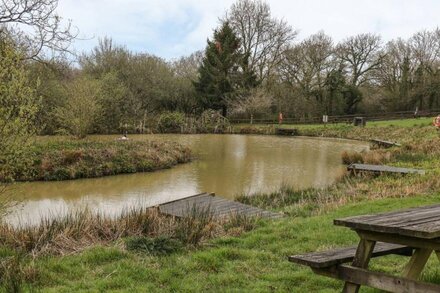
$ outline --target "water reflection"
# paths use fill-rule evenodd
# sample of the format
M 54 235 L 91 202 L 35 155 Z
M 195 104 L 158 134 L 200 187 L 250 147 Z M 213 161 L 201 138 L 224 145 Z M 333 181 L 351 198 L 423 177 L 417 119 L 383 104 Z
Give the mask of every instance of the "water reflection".
M 12 224 L 19 221 L 35 222 L 43 215 L 51 214 L 56 215 L 64 213 L 70 208 L 86 205 L 103 212 L 112 214 L 120 212 L 125 207 L 139 204 L 152 205 L 202 192 L 212 192 L 232 199 L 237 194 L 274 191 L 284 183 L 298 188 L 321 187 L 331 184 L 342 171 L 340 155 L 343 150 L 361 150 L 366 148 L 366 144 L 350 141 L 268 136 L 212 135 L 155 135 L 154 139 L 176 141 L 191 147 L 197 158 L 191 163 L 156 172 L 114 176 L 101 178 L 58 182 L 32 182 L 18 185 L 19 193 L 26 198 L 20 209 L 15 209 L 8 219 Z M 131 136 L 135 140 L 152 139 L 151 135 Z M 94 139 L 106 140 L 113 139 L 113 136 L 100 136 Z

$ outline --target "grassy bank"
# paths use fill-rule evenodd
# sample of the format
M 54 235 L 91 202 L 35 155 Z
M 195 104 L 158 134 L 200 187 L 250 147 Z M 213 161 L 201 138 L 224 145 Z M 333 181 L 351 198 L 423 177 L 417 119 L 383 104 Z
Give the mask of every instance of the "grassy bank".
M 342 159 L 348 163 L 353 162 L 377 164 L 387 164 L 392 166 L 425 169 L 428 173 L 423 176 L 411 176 L 389 175 L 378 176 L 344 177 L 341 181 L 334 185 L 324 189 L 295 190 L 287 187 L 271 194 L 256 194 L 251 197 L 242 196 L 237 199 L 243 202 L 265 208 L 274 208 L 293 215 L 314 215 L 339 206 L 362 200 L 373 200 L 383 198 L 398 198 L 431 194 L 440 189 L 440 148 L 436 147 L 440 144 L 440 137 L 434 127 L 430 126 L 427 119 L 415 119 L 410 122 L 404 120 L 400 121 L 383 122 L 363 128 L 346 125 L 310 126 L 298 128 L 301 135 L 316 137 L 327 137 L 368 140 L 377 138 L 378 139 L 395 141 L 401 143 L 403 147 L 396 147 L 388 149 L 374 149 L 364 153 L 344 153 Z M 416 122 L 416 126 L 409 126 Z
M 363 139 L 363 136 L 357 136 L 363 131 L 356 132 L 352 136 L 348 131 L 356 129 L 365 129 L 378 128 L 380 132 L 384 128 L 414 128 L 431 126 L 433 118 L 420 118 L 416 119 L 395 120 L 385 121 L 373 121 L 367 122 L 367 126 L 364 128 L 358 128 L 346 123 L 329 124 L 325 126 L 322 124 L 309 124 L 305 125 L 297 124 L 284 124 L 280 125 L 276 124 L 235 124 L 232 128 L 232 133 L 243 134 L 275 134 L 275 128 L 296 129 L 299 131 L 299 135 L 311 136 L 324 135 L 330 137 L 339 137 L 355 139 Z
M 61 180 L 98 177 L 126 173 L 144 172 L 167 168 L 180 163 L 188 162 L 191 158 L 191 153 L 189 149 L 176 143 L 148 141 L 111 141 L 101 142 L 89 140 L 75 140 L 63 137 L 54 139 L 39 139 L 29 147 L 25 154 L 26 159 L 11 166 L 5 166 L 0 173 L 0 180 L 14 179 L 18 181 L 51 180 Z
M 302 135 L 364 139 L 375 138 L 400 142 L 403 146 L 386 149 L 373 149 L 368 153 L 344 154 L 346 160 L 360 160 L 364 162 L 386 163 L 390 165 L 426 169 L 428 173 L 424 176 L 414 175 L 403 176 L 395 175 L 344 177 L 339 183 L 324 189 L 295 190 L 287 186 L 271 194 L 257 194 L 252 197 L 239 197 L 242 202 L 285 213 L 286 217 L 277 221 L 236 219 L 229 223 L 217 224 L 211 221 L 195 228 L 186 222 L 164 225 L 160 233 L 125 233 L 124 231 L 140 231 L 136 229 L 123 229 L 119 227 L 134 227 L 125 220 L 119 220 L 118 224 L 95 221 L 97 226 L 88 225 L 95 228 L 85 229 L 81 221 L 70 221 L 71 225 L 46 225 L 44 231 L 59 231 L 50 235 L 53 242 L 45 242 L 47 246 L 27 246 L 17 249 L 26 239 L 45 234 L 35 230 L 21 234 L 16 229 L 0 231 L 0 239 L 18 239 L 17 242 L 3 242 L 3 248 L 0 253 L 3 257 L 0 273 L 4 286 L 15 283 L 7 268 L 18 268 L 15 275 L 20 277 L 16 282 L 25 289 L 35 289 L 47 292 L 100 292 L 104 291 L 197 292 L 340 292 L 343 283 L 331 279 L 315 275 L 308 268 L 289 263 L 287 255 L 356 244 L 358 236 L 349 229 L 334 226 L 331 221 L 335 218 L 386 211 L 437 203 L 440 199 L 440 159 L 439 136 L 435 129 L 425 123 L 414 126 L 407 122 L 392 121 L 393 126 L 386 123 L 360 128 L 344 125 L 304 127 L 301 131 Z M 373 269 L 398 274 L 406 263 L 402 256 L 388 256 L 371 261 Z M 440 283 L 438 260 L 432 257 L 422 277 L 426 281 Z M 95 239 L 90 245 L 78 245 L 88 240 L 80 241 L 75 238 L 62 242 L 69 235 L 76 235 L 68 231 L 85 231 Z M 193 231 L 208 232 L 193 246 L 184 240 Z M 181 244 L 180 249 L 173 249 L 175 243 L 156 238 L 161 234 Z M 145 227 L 146 219 L 129 221 L 135 227 Z M 63 250 L 45 250 L 37 247 L 58 247 L 66 244 Z M 184 227 L 183 234 L 176 233 L 176 227 Z M 69 243 L 74 243 L 80 252 L 70 248 Z M 377 292 L 366 287 L 362 292 Z M 157 249 L 165 253 L 154 253 Z
M 188 249 L 165 255 L 154 255 L 143 252 L 132 252 L 117 246 L 96 246 L 82 253 L 63 256 L 47 256 L 24 260 L 20 268 L 27 275 L 24 279 L 24 287 L 38 289 L 44 292 L 208 292 L 339 292 L 342 288 L 341 282 L 315 275 L 308 268 L 287 262 L 287 255 L 355 244 L 357 240 L 355 233 L 346 228 L 332 226 L 332 219 L 342 217 L 367 213 L 373 213 L 435 203 L 439 200 L 439 196 L 424 196 L 401 199 L 385 199 L 372 202 L 366 201 L 345 206 L 320 216 L 310 217 L 285 218 L 274 222 L 260 221 L 257 228 L 240 236 L 225 236 L 211 240 L 197 250 Z M 372 260 L 373 269 L 394 273 L 400 272 L 404 264 L 402 256 L 390 256 Z M 440 274 L 437 259 L 432 258 L 422 278 L 427 281 L 440 282 L 435 276 Z M 365 288 L 362 292 L 376 292 Z M 6 251 L 2 251 L 2 255 L 11 255 Z
M 0 288 L 7 292 L 18 292 L 37 289 L 47 291 L 46 287 L 54 284 L 53 276 L 65 270 L 77 270 L 76 265 L 71 264 L 66 255 L 84 256 L 88 254 L 91 258 L 89 262 L 92 266 L 102 264 L 108 261 L 121 260 L 120 256 L 144 256 L 146 261 L 156 258 L 165 257 L 171 257 L 180 253 L 192 251 L 206 243 L 209 239 L 239 235 L 254 228 L 259 218 L 254 217 L 246 217 L 234 214 L 227 218 L 215 218 L 210 208 L 189 207 L 188 216 L 181 218 L 170 217 L 160 213 L 156 208 L 147 208 L 134 207 L 115 217 L 103 216 L 87 210 L 80 210 L 59 218 L 43 220 L 36 226 L 18 227 L 0 223 Z M 48 266 L 47 261 L 54 262 Z M 77 274 L 71 271 L 67 274 Z M 87 291 L 92 289 L 82 288 Z M 122 288 L 126 287 L 121 283 Z

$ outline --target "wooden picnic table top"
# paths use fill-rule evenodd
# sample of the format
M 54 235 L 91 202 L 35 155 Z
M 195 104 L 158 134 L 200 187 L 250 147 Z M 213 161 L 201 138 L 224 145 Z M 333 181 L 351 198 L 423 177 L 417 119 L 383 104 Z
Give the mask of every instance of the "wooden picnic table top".
M 334 220 L 334 224 L 351 228 L 355 230 L 393 234 L 418 238 L 429 239 L 440 238 L 440 204 L 437 205 L 433 205 L 379 214 L 358 216 L 339 219 Z

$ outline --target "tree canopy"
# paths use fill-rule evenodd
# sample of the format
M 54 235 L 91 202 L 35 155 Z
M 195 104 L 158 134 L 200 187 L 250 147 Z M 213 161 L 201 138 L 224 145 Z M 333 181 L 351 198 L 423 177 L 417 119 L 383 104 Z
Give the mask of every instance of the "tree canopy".
M 213 40 L 208 40 L 208 44 L 205 50 L 205 55 L 199 68 L 199 79 L 194 84 L 200 99 L 201 105 L 205 108 L 209 108 L 222 111 L 223 116 L 227 116 L 228 103 L 236 99 L 239 93 L 244 90 L 257 85 L 256 76 L 247 65 L 249 55 L 241 53 L 240 46 L 240 41 L 232 29 L 228 22 L 224 22 L 220 28 L 214 32 Z

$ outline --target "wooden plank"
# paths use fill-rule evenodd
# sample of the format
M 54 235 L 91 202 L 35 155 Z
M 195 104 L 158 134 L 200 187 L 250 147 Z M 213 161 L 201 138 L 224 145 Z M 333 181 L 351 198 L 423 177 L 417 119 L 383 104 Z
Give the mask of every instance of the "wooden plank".
M 349 227 L 356 230 L 369 231 L 402 235 L 428 239 L 432 239 L 440 237 L 440 205 L 433 205 L 424 207 L 411 209 L 389 213 L 385 213 L 374 215 L 366 215 L 333 220 L 335 225 L 337 225 Z
M 352 266 L 355 267 L 366 269 L 372 256 L 376 241 L 361 238 L 361 239 L 357 248 L 355 256 L 352 263 Z M 360 290 L 360 285 L 356 282 L 346 281 L 343 288 L 342 293 L 356 293 Z
M 414 253 L 410 260 L 406 266 L 403 273 L 403 276 L 407 278 L 416 280 L 418 278 L 426 264 L 433 250 L 431 249 L 425 249 L 417 248 Z
M 181 200 L 177 200 L 159 205 L 160 212 L 178 217 L 184 217 L 189 215 L 193 208 L 209 211 L 215 218 L 225 217 L 229 217 L 235 214 L 238 214 L 248 216 L 257 216 L 265 218 L 279 218 L 283 216 L 281 214 L 263 210 L 258 208 L 209 194 L 203 193 L 198 195 L 185 198 Z
M 353 261 L 355 254 L 356 254 L 357 246 L 353 246 L 344 248 L 336 249 L 320 252 L 309 253 L 307 254 L 290 256 L 289 261 L 308 266 L 316 268 L 321 268 L 328 267 L 336 265 Z M 391 254 L 407 255 L 411 255 L 412 249 L 406 246 L 402 245 L 392 244 L 388 243 L 378 242 L 375 247 L 372 253 L 372 257 L 376 257 Z
M 356 232 L 363 238 L 378 241 L 398 244 L 408 246 L 410 247 L 423 248 L 435 250 L 440 250 L 440 238 L 430 239 L 426 239 L 395 234 L 383 233 L 368 231 L 363 231 L 357 230 Z
M 370 142 L 381 147 L 389 148 L 390 147 L 396 146 L 400 147 L 402 145 L 400 144 L 395 142 L 383 140 L 377 139 L 371 139 Z
M 344 281 L 361 285 L 364 285 L 381 290 L 398 293 L 436 293 L 440 292 L 440 286 L 436 284 L 425 283 L 401 277 L 397 277 L 384 273 L 376 272 L 347 265 L 341 265 L 327 269 L 314 269 L 315 273 L 330 277 Z
M 420 221 L 435 221 L 437 216 L 440 215 L 440 205 L 433 206 L 429 206 L 398 211 L 393 212 L 376 214 L 372 215 L 363 215 L 351 217 L 340 219 L 335 220 L 335 223 L 340 222 L 347 221 L 355 223 L 362 223 L 366 224 L 373 225 L 387 224 L 387 226 L 409 226 L 405 224 L 407 223 L 411 225 Z
M 169 201 L 163 204 L 170 204 L 176 202 L 180 202 L 187 199 L 198 197 L 205 195 L 214 196 L 214 193 L 199 193 L 201 194 L 197 194 L 181 198 L 174 200 Z
M 417 174 L 424 175 L 425 171 L 424 170 L 408 168 L 395 167 L 384 165 L 361 164 L 350 164 L 347 168 L 347 170 L 355 172 L 365 172 L 384 173 L 388 173 L 409 174 Z

